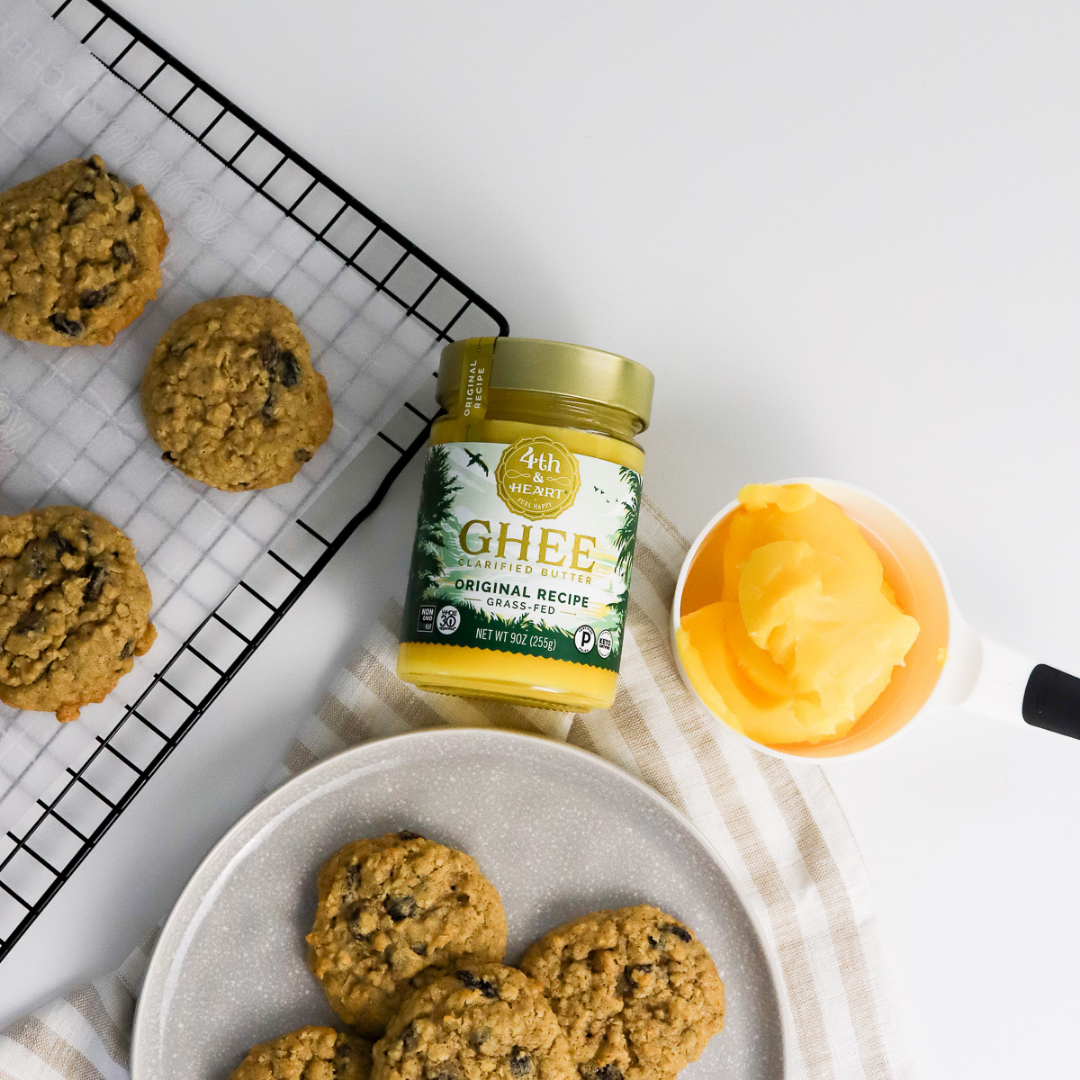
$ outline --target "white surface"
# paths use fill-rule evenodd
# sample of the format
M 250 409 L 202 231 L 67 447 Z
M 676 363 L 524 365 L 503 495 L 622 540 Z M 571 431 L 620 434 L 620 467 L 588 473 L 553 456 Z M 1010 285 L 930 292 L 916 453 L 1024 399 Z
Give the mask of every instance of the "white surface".
M 1080 395 L 1080 125 L 1080 9 L 1062 0 L 775 5 L 550 0 L 539 6 L 488 0 L 311 3 L 198 1 L 117 0 L 118 8 L 505 310 L 515 333 L 579 341 L 634 356 L 658 374 L 645 487 L 690 536 L 748 480 L 801 473 L 838 477 L 877 491 L 919 523 L 946 567 L 959 607 L 975 627 L 1046 662 L 1080 671 L 1077 463 Z M 827 766 L 878 888 L 887 948 L 923 1078 L 1072 1076 L 1080 991 L 1069 961 L 1080 949 L 1076 907 L 1080 883 L 1080 743 L 950 714 L 869 759 Z M 353 539 L 0 968 L 0 1021 L 121 959 L 169 907 L 201 855 L 258 795 L 262 778 L 372 618 L 378 598 L 402 587 L 420 474 L 412 467 L 378 516 Z

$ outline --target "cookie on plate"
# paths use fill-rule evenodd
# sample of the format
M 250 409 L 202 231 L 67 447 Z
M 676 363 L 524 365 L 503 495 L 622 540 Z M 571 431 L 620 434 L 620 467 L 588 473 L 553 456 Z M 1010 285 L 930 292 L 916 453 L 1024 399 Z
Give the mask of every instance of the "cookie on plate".
M 110 344 L 117 332 L 130 324 L 156 295 L 161 283 L 160 263 L 168 240 L 158 208 L 141 185 L 132 188 L 108 170 L 96 154 L 87 160 L 76 159 L 0 194 L 0 330 L 18 339 L 57 346 Z
M 506 949 L 507 925 L 500 897 L 471 856 L 409 832 L 350 842 L 323 865 L 318 878 L 318 903 L 313 928 L 307 937 L 309 966 L 320 981 L 331 1006 L 345 1022 L 370 1038 L 380 1035 L 407 994 L 441 975 L 464 956 L 480 961 L 501 961 Z
M 723 984 L 708 952 L 685 925 L 655 907 L 645 905 L 592 913 L 550 931 L 529 948 L 521 968 L 540 983 L 566 1035 L 570 1051 L 583 1080 L 669 1080 L 684 1066 L 700 1057 L 710 1039 L 723 1028 L 725 1005 Z
M 231 1074 L 228 1080 L 369 1080 L 371 1069 L 371 1044 L 366 1040 L 322 1026 L 308 1026 L 253 1047 L 241 1063 Z
M 456 1080 L 577 1080 L 576 1072 L 562 1031 L 538 984 L 516 969 L 492 963 L 464 966 L 409 996 L 375 1047 L 372 1080 L 423 1080 L 447 1077 Z
M 154 349 L 142 382 L 142 405 L 150 433 L 161 448 L 163 458 L 194 479 L 226 491 L 242 491 L 270 487 L 290 481 L 331 433 L 333 415 L 325 378 L 313 369 L 308 345 L 289 308 L 271 298 L 236 296 L 201 301 L 173 322 Z
M 13 516 L 0 516 L 0 701 L 17 708 L 55 712 L 61 723 L 77 719 L 81 705 L 102 701 L 133 665 L 133 657 L 147 652 L 157 635 L 149 620 L 152 595 L 130 539 L 108 521 L 90 511 L 70 506 L 54 506 Z

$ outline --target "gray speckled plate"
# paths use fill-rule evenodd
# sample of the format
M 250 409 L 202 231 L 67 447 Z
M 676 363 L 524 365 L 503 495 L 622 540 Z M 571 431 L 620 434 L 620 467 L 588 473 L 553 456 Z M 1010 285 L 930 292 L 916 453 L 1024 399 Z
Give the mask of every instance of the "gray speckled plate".
M 652 902 L 692 926 L 713 955 L 726 986 L 727 1024 L 700 1060 L 683 1071 L 680 1080 L 777 1080 L 784 1075 L 784 1023 L 775 970 L 760 935 L 721 861 L 695 829 L 653 790 L 600 758 L 567 745 L 521 734 L 487 729 L 451 729 L 415 733 L 363 744 L 314 767 L 268 797 L 240 821 L 208 855 L 180 897 L 159 939 L 139 1002 L 133 1037 L 133 1080 L 181 1076 L 193 1080 L 223 1080 L 252 1045 L 308 1023 L 335 1022 L 320 989 L 306 968 L 304 937 L 314 917 L 316 871 L 327 856 L 351 839 L 408 828 L 471 853 L 502 895 L 509 923 L 508 963 L 518 960 L 529 943 L 545 931 L 589 910 Z

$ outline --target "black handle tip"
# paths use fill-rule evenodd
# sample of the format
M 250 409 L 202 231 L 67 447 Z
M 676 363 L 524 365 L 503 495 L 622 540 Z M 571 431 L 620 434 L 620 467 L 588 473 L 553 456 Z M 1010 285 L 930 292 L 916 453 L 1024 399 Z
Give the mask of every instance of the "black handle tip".
M 1022 717 L 1028 724 L 1060 734 L 1080 739 L 1080 679 L 1045 664 L 1038 664 L 1031 673 L 1026 686 L 1022 706 Z

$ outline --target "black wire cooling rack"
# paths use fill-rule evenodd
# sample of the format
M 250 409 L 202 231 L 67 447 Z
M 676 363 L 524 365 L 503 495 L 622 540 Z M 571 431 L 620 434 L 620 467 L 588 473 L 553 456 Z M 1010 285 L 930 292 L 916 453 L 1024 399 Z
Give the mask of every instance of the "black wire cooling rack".
M 349 503 L 324 497 L 286 532 L 153 677 L 152 681 L 77 768 L 69 768 L 62 787 L 36 804 L 37 816 L 21 834 L 7 832 L 8 851 L 0 859 L 0 956 L 2 960 L 206 710 L 355 530 L 374 511 L 406 464 L 423 446 L 436 411 L 433 379 L 430 388 L 406 404 L 347 468 Z M 452 341 L 455 335 L 507 335 L 508 323 L 494 307 L 101 0 L 65 0 L 52 14 L 77 33 L 97 58 L 263 196 L 441 340 Z M 332 220 L 317 228 L 303 219 L 302 203 L 318 193 L 332 192 L 343 204 Z M 266 190 L 272 178 L 287 166 L 310 179 L 297 198 L 286 206 Z M 327 236 L 346 212 L 360 215 L 367 234 L 353 251 L 342 250 Z M 278 157 L 277 164 L 256 178 L 246 174 L 240 158 L 260 141 Z M 396 256 L 385 272 L 373 273 L 363 254 L 378 244 L 388 244 Z M 230 143 L 214 136 L 228 128 Z M 407 291 L 394 283 L 408 281 Z

